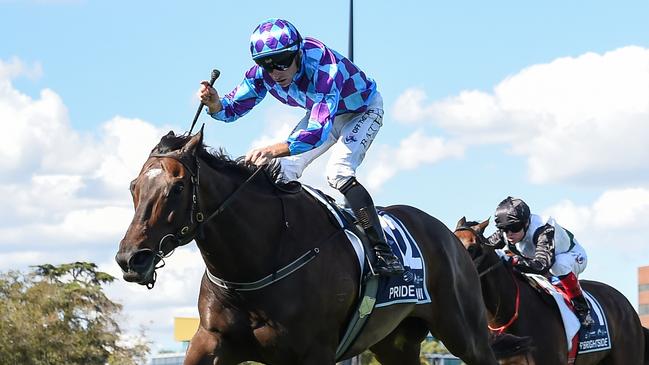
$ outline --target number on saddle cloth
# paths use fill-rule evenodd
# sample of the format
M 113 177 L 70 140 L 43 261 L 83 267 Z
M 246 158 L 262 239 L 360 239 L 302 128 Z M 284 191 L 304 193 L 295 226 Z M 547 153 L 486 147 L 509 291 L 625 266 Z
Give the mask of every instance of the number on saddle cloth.
M 379 214 L 386 237 L 387 242 L 397 257 L 407 269 L 402 276 L 380 277 L 380 281 L 377 296 L 376 307 L 386 306 L 399 303 L 413 303 L 422 304 L 430 302 L 430 296 L 426 287 L 426 268 L 422 253 L 417 244 L 404 225 L 395 217 L 379 209 Z M 354 219 L 350 212 L 337 205 L 334 200 L 323 193 L 304 184 L 303 189 L 315 197 L 329 212 L 342 228 L 348 231 L 348 237 L 359 257 L 359 262 L 362 263 L 363 247 L 357 247 L 363 245 L 356 245 L 363 230 L 353 226 Z M 356 238 L 349 236 L 353 232 Z M 361 271 L 365 271 L 366 267 L 361 267 Z

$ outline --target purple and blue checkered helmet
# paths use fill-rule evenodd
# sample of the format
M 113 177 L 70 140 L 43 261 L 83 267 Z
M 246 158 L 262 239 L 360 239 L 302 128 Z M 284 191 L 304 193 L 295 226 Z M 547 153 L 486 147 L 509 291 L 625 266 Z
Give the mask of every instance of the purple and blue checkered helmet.
M 299 51 L 302 39 L 296 28 L 289 22 L 283 19 L 271 18 L 259 24 L 252 33 L 250 40 L 250 49 L 253 60 L 269 56 L 288 51 Z

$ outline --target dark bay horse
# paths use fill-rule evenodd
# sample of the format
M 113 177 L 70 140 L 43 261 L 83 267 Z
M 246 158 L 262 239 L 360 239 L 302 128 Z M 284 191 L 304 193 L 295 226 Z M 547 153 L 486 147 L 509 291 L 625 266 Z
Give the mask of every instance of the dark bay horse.
M 131 185 L 135 209 L 134 217 L 120 245 L 116 258 L 125 280 L 153 287 L 155 271 L 172 250 L 195 239 L 207 270 L 202 279 L 198 301 L 200 325 L 188 348 L 184 365 L 205 364 L 237 364 L 244 361 L 256 361 L 268 364 L 333 365 L 338 344 L 355 307 L 359 289 L 360 270 L 356 256 L 344 233 L 312 196 L 302 191 L 287 193 L 274 184 L 277 168 L 266 167 L 261 170 L 230 159 L 221 152 L 208 152 L 202 144 L 202 131 L 193 136 L 176 136 L 170 131 L 154 149 Z M 427 288 L 433 301 L 428 304 L 399 304 L 375 309 L 360 335 L 342 357 L 348 358 L 370 348 L 382 364 L 419 365 L 420 344 L 429 331 L 446 345 L 449 350 L 469 364 L 484 365 L 497 364 L 489 345 L 486 313 L 479 292 L 479 279 L 471 260 L 452 232 L 436 219 L 417 209 L 406 206 L 393 206 L 385 209 L 405 223 L 420 246 L 428 269 Z M 254 283 L 315 249 L 318 254 L 286 277 L 269 285 L 248 290 L 237 290 L 235 283 Z
M 516 336 L 531 336 L 534 342 L 533 356 L 537 364 L 568 364 L 568 347 L 562 320 L 554 300 L 548 295 L 543 295 L 533 288 L 509 265 L 504 262 L 492 247 L 488 245 L 484 233 L 488 220 L 481 223 L 468 222 L 463 217 L 457 224 L 455 233 L 471 256 L 481 277 L 482 293 L 489 317 L 490 328 L 494 329 L 498 328 Z M 630 303 L 619 291 L 601 282 L 581 280 L 581 286 L 599 301 L 608 318 L 610 338 L 613 346 L 610 350 L 577 355 L 575 364 L 607 364 L 612 365 L 635 364 L 649 364 L 648 350 L 649 331 L 641 325 L 638 315 Z

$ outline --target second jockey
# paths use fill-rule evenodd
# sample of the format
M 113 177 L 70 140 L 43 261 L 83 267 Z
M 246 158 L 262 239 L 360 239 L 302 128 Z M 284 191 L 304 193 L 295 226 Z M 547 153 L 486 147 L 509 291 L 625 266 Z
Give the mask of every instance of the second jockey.
M 328 184 L 342 193 L 358 219 L 372 244 L 369 255 L 372 259 L 375 272 L 382 274 L 401 274 L 405 270 L 387 243 L 371 195 L 355 178 L 356 170 L 363 160 L 368 149 L 382 125 L 383 103 L 375 82 L 348 59 L 313 38 L 302 38 L 296 28 L 286 20 L 273 18 L 260 23 L 254 30 L 250 40 L 250 51 L 255 64 L 245 74 L 244 80 L 233 90 L 222 98 L 207 81 L 202 81 L 198 94 L 201 100 L 208 108 L 208 113 L 215 119 L 227 122 L 232 122 L 245 115 L 268 94 L 285 104 L 305 109 L 306 113 L 285 141 L 260 148 L 255 148 L 246 153 L 246 161 L 258 166 L 266 164 L 278 157 L 281 168 L 281 180 L 288 182 L 298 179 L 308 164 L 328 150 L 333 149 L 326 171 Z
M 582 327 L 588 327 L 594 322 L 590 314 L 590 310 L 579 283 L 577 276 L 586 269 L 587 261 L 587 255 L 582 246 L 577 242 L 572 233 L 562 227 L 552 218 L 544 219 L 539 215 L 531 214 L 529 206 L 522 200 L 517 198 L 508 197 L 498 205 L 494 217 L 498 230 L 488 238 L 489 243 L 495 247 L 500 249 L 505 247 L 515 255 L 511 257 L 511 262 L 519 271 L 543 275 L 549 273 L 558 277 L 574 307 Z

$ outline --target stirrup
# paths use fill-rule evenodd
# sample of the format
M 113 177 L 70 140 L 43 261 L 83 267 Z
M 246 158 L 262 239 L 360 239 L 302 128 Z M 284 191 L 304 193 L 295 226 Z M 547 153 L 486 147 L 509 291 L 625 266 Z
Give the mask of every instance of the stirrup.
M 589 311 L 584 314 L 578 314 L 579 320 L 582 328 L 588 329 L 591 325 L 592 326 L 595 322 L 590 313 L 590 311 Z
M 392 252 L 375 251 L 376 260 L 374 264 L 374 269 L 377 274 L 382 275 L 400 275 L 404 273 L 405 269 L 401 263 Z

